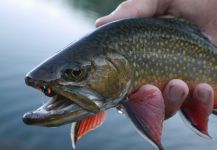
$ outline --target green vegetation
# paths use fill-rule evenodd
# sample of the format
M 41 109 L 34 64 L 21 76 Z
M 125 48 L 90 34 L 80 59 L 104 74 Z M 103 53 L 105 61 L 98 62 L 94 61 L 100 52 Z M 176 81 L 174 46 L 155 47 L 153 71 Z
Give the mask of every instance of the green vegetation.
M 122 2 L 124 0 L 68 0 L 66 1 L 70 4 L 68 5 L 76 6 L 76 8 L 84 9 L 86 14 L 88 15 L 89 13 L 92 14 L 94 13 L 97 17 L 102 16 L 108 14 L 118 6 L 118 4 Z

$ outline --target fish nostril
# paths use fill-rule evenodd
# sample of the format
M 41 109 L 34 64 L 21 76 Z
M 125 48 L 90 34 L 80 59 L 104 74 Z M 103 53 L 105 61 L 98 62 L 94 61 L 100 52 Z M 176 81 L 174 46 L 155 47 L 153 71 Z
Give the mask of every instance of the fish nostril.
M 26 85 L 31 86 L 38 89 L 44 89 L 42 88 L 43 86 L 43 82 L 41 81 L 34 80 L 34 79 L 28 76 L 27 77 L 26 75 L 25 80 Z
M 43 81 L 41 81 L 35 80 L 28 76 L 27 77 L 26 75 L 25 80 L 26 85 L 31 86 L 42 91 L 46 96 L 52 97 L 56 95 L 56 94 L 51 87 L 46 86 L 44 82 L 43 84 Z
M 26 78 L 25 76 L 25 81 L 26 85 L 31 86 L 35 85 L 34 84 L 34 83 L 33 79 L 27 76 Z

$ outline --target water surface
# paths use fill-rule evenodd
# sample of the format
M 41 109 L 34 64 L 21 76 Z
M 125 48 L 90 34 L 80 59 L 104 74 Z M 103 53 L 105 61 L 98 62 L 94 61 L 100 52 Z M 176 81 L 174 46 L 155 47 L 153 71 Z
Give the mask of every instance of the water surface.
M 72 42 L 77 40 L 81 37 L 94 29 L 94 21 L 97 17 L 107 13 L 113 9 L 118 2 L 113 0 L 109 4 L 106 0 L 98 1 L 89 1 L 85 0 L 77 1 L 67 1 L 33 0 L 1 0 L 0 4 L 0 94 L 1 98 L 0 103 L 0 150 L 45 150 L 49 149 L 56 150 L 64 149 L 65 150 L 71 150 L 71 143 L 69 134 L 70 128 L 70 124 L 56 128 L 48 128 L 44 127 L 28 126 L 23 123 L 21 119 L 23 114 L 38 107 L 48 99 L 39 92 L 24 85 L 24 77 L 26 73 L 46 58 L 60 50 Z M 98 129 L 84 137 L 77 145 L 77 150 L 118 150 L 122 149 L 129 150 L 154 150 L 154 148 L 140 137 L 136 132 L 134 128 L 127 118 L 123 115 L 118 114 L 114 108 L 107 112 L 107 118 L 104 124 Z M 166 149 L 171 150 L 190 150 L 194 149 L 201 150 L 217 150 L 217 140 L 210 141 L 205 140 L 197 136 L 186 127 L 177 114 L 175 117 L 166 122 L 163 134 L 163 143 Z M 217 120 L 213 115 L 210 119 L 210 133 L 217 139 Z

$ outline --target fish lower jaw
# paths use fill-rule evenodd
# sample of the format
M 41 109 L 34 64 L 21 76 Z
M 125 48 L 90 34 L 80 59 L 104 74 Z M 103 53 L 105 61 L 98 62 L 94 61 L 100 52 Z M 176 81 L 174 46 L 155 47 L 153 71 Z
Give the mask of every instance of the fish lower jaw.
M 88 114 L 88 112 L 78 105 L 72 101 L 62 96 L 58 95 L 57 95 L 37 109 L 31 112 L 28 112 L 24 114 L 23 119 L 24 123 L 28 124 L 29 125 L 50 126 L 57 126 L 71 122 L 75 121 L 80 118 L 80 117 Z

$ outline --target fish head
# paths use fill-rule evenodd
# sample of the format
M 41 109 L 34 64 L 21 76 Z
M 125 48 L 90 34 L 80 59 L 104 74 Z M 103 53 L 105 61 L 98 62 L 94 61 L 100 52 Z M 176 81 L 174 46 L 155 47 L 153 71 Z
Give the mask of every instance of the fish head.
M 115 52 L 102 47 L 101 48 L 95 43 L 85 39 L 75 43 L 64 50 L 49 58 L 27 74 L 25 78 L 26 84 L 41 91 L 47 96 L 51 97 L 51 100 L 44 104 L 39 108 L 34 111 L 24 114 L 23 121 L 27 124 L 45 126 L 56 126 L 72 122 L 76 122 L 99 112 L 115 106 L 125 97 L 131 86 L 131 79 L 132 73 L 127 59 L 123 56 Z

